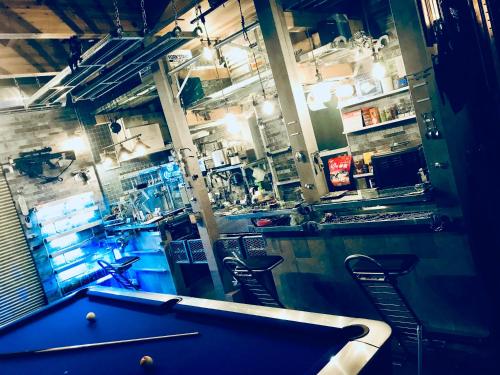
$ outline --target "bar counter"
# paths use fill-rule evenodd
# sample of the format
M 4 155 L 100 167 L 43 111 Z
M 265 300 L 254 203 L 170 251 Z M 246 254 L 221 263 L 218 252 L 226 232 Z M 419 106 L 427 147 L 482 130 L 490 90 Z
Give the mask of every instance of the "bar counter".
M 487 336 L 486 297 L 481 294 L 482 286 L 475 272 L 467 238 L 460 229 L 463 225 L 461 217 L 436 199 L 432 189 L 427 189 L 399 195 L 371 197 L 365 192 L 310 206 L 299 206 L 293 209 L 284 209 L 238 213 L 218 217 L 221 224 L 246 221 L 248 231 L 261 233 L 267 241 L 267 254 L 283 256 L 284 262 L 273 271 L 275 283 L 282 303 L 292 308 L 335 314 L 369 316 L 376 319 L 378 315 L 344 267 L 344 260 L 351 254 L 377 255 L 382 254 L 415 254 L 419 260 L 415 270 L 401 279 L 401 288 L 418 314 L 433 331 L 478 337 Z M 282 217 L 291 216 L 290 222 L 299 221 L 292 225 L 255 227 L 256 219 Z

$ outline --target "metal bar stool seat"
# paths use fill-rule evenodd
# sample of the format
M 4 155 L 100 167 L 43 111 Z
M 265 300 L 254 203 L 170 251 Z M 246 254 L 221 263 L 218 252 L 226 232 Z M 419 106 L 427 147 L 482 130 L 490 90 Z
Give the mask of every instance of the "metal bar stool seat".
M 422 323 L 404 296 L 397 283 L 397 278 L 410 272 L 418 261 L 417 256 L 410 254 L 392 254 L 371 256 L 356 254 L 346 258 L 344 263 L 348 271 L 373 304 L 386 323 L 390 325 L 401 346 L 406 353 L 416 355 L 419 375 L 422 370 Z

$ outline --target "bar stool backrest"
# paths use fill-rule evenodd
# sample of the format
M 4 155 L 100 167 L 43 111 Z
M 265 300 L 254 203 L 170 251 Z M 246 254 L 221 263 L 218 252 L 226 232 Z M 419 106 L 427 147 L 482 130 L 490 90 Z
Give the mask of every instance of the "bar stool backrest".
M 124 276 L 115 269 L 112 265 L 107 262 L 102 260 L 98 260 L 97 262 L 100 267 L 108 274 L 112 276 L 120 285 L 127 289 L 132 289 L 137 290 L 138 288 L 134 285 Z
M 376 260 L 366 255 L 356 254 L 346 258 L 344 263 L 348 271 L 371 301 L 386 323 L 390 325 L 404 350 L 421 358 L 422 332 L 422 324 L 409 304 L 398 286 L 396 276 L 392 275 Z
M 268 288 L 262 283 L 259 280 L 248 266 L 241 260 L 235 257 L 227 257 L 222 260 L 224 265 L 235 279 L 239 282 L 242 287 L 247 293 L 251 295 L 256 302 L 263 306 L 274 307 L 284 307 Z
M 216 240 L 214 244 L 216 256 L 222 260 L 226 257 L 236 256 L 240 258 L 244 258 L 240 243 L 240 236 L 233 236 L 235 237 L 221 238 Z
M 248 235 L 242 237 L 241 240 L 246 257 L 259 256 L 267 256 L 266 245 L 266 241 L 262 235 Z

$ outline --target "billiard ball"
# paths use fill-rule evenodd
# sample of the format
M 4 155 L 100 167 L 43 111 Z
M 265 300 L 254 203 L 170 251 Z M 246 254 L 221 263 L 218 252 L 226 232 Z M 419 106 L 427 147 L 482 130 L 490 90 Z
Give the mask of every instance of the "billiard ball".
M 94 322 L 96 319 L 96 314 L 93 312 L 88 312 L 86 316 L 86 319 L 90 322 Z
M 153 365 L 153 361 L 152 357 L 145 355 L 140 360 L 140 365 L 144 367 L 149 367 Z

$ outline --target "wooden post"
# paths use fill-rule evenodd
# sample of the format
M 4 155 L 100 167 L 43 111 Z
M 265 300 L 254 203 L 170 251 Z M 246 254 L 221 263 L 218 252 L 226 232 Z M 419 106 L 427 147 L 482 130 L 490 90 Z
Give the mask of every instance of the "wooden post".
M 318 151 L 316 139 L 312 125 L 308 108 L 302 86 L 300 82 L 294 53 L 286 23 L 284 13 L 279 0 L 255 0 L 254 2 L 276 87 L 292 149 L 294 155 L 301 156 L 295 160 L 305 200 L 310 203 L 317 202 L 328 191 L 324 174 L 320 166 L 315 164 L 312 155 Z
M 170 78 L 167 72 L 167 65 L 163 60 L 159 60 L 154 76 L 155 83 L 164 113 L 172 139 L 173 145 L 182 169 L 196 222 L 205 251 L 216 295 L 220 299 L 225 299 L 224 289 L 220 272 L 213 249 L 214 241 L 218 239 L 219 233 L 209 198 L 207 188 L 198 163 L 197 150 L 192 139 L 184 112 L 177 97 L 176 88 L 170 82 Z

